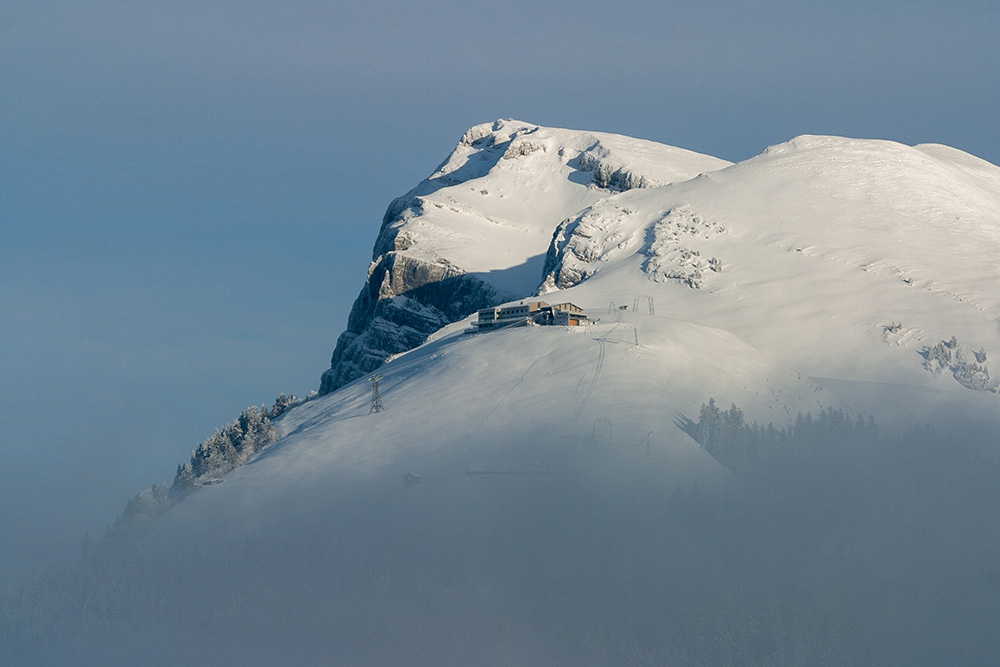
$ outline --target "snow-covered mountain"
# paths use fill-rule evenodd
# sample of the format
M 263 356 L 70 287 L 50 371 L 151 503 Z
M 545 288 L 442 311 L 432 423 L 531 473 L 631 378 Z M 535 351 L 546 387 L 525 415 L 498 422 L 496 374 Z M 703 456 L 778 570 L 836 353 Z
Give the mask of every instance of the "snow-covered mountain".
M 323 394 L 379 367 L 386 359 L 421 344 L 430 333 L 483 307 L 562 289 L 560 296 L 602 311 L 611 302 L 627 306 L 638 294 L 657 303 L 659 313 L 731 332 L 772 359 L 809 376 L 936 386 L 948 385 L 925 376 L 921 352 L 955 336 L 967 362 L 976 363 L 972 352 L 996 346 L 994 314 L 1000 305 L 996 284 L 1000 263 L 1000 169 L 955 149 L 934 145 L 908 147 L 893 142 L 802 136 L 737 165 L 671 147 L 612 135 L 541 128 L 512 120 L 471 128 L 449 158 L 431 177 L 389 206 L 376 244 L 370 273 L 320 386 Z M 986 361 L 976 384 L 994 388 Z
M 267 664 L 290 658 L 294 664 L 936 664 L 964 646 L 964 664 L 989 664 L 997 652 L 969 619 L 990 617 L 998 581 L 985 580 L 1000 538 L 980 521 L 1000 507 L 992 481 L 1000 397 L 991 368 L 1000 351 L 1000 168 L 944 146 L 802 136 L 739 164 L 627 137 L 539 127 L 511 120 L 473 127 L 433 175 L 389 206 L 376 242 L 370 272 L 322 381 L 322 395 L 286 412 L 275 423 L 279 440 L 222 480 L 174 505 L 137 541 L 95 560 L 92 590 L 76 594 L 74 641 L 51 649 L 156 664 Z M 583 306 L 593 323 L 579 327 L 525 327 L 467 334 L 477 308 L 536 299 Z M 802 442 L 840 441 L 830 433 L 867 446 L 837 445 L 810 455 Z M 384 412 L 372 412 L 370 373 L 377 368 Z M 896 437 L 916 424 L 932 424 L 949 448 L 923 430 Z M 945 628 L 947 641 L 930 641 L 929 627 Z M 709 400 L 729 410 L 715 423 Z M 113 650 L 99 639 L 118 633 Z

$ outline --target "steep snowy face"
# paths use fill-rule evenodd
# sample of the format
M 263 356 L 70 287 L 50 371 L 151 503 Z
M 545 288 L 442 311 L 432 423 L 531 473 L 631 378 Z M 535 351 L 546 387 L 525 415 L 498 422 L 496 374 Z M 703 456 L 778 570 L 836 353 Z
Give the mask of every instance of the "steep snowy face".
M 658 306 L 682 317 L 731 331 L 767 354 L 810 375 L 883 381 L 927 382 L 929 369 L 969 386 L 990 387 L 987 351 L 1000 348 L 996 323 L 1000 317 L 1000 169 L 957 150 L 934 146 L 908 147 L 892 142 L 806 136 L 769 149 L 759 157 L 685 182 L 608 197 L 559 225 L 547 254 L 543 292 L 574 287 L 611 299 L 625 287 L 655 295 Z M 966 362 L 930 363 L 926 356 L 937 343 L 957 337 Z
M 511 120 L 471 127 L 449 157 L 428 179 L 389 205 L 377 239 L 367 281 L 352 309 L 347 328 L 339 337 L 329 370 L 323 374 L 320 390 L 325 394 L 380 366 L 389 356 L 412 349 L 437 329 L 483 307 L 534 294 L 542 278 L 543 259 L 553 232 L 562 220 L 614 193 L 663 185 L 727 166 L 723 160 L 652 142 L 614 135 L 547 128 Z

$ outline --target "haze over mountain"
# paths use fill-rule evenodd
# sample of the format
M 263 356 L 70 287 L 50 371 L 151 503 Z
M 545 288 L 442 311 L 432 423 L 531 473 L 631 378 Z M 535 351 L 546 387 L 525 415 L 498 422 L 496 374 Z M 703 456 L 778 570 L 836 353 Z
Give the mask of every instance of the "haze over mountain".
M 315 398 L 274 417 L 275 442 L 226 475 L 200 478 L 205 486 L 85 557 L 78 572 L 40 584 L 7 605 L 6 626 L 15 657 L 42 663 L 83 655 L 108 664 L 460 664 L 936 664 L 988 664 L 999 656 L 985 625 L 1000 596 L 989 566 L 1000 553 L 996 529 L 998 396 L 990 365 L 1000 352 L 1000 168 L 946 146 L 803 135 L 738 164 L 647 141 L 502 120 L 472 127 L 433 175 L 390 204 L 375 243 L 372 265 Z M 524 327 L 469 334 L 478 308 L 537 300 L 583 306 L 593 322 L 581 327 Z M 378 369 L 384 411 L 372 413 L 370 374 Z

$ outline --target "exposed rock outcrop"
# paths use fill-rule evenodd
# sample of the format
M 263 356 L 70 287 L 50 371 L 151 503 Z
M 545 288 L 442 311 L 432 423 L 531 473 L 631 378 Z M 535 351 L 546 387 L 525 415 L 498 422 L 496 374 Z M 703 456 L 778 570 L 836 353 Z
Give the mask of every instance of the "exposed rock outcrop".
M 709 273 L 722 273 L 723 261 L 717 257 L 702 254 L 698 247 L 712 237 L 726 233 L 726 228 L 682 205 L 652 219 L 637 216 L 633 210 L 620 202 L 606 201 L 587 210 L 577 217 L 565 220 L 556 229 L 545 258 L 542 294 L 557 289 L 567 289 L 585 280 L 599 271 L 601 263 L 634 251 L 629 248 L 636 248 L 646 258 L 641 267 L 651 281 L 658 282 L 675 281 L 694 289 L 700 289 Z
M 556 228 L 546 256 L 543 270 L 544 278 L 542 292 L 569 288 L 585 279 L 589 274 L 586 264 L 589 260 L 583 258 L 590 256 L 593 249 L 590 236 L 585 230 L 577 232 L 582 221 L 578 218 L 564 221 Z M 569 246 L 573 242 L 575 249 Z
M 505 298 L 493 287 L 444 260 L 429 262 L 407 256 L 394 250 L 377 257 L 370 267 L 368 280 L 355 302 L 349 317 L 347 329 L 339 336 L 331 361 L 331 368 L 322 374 L 319 393 L 328 393 L 380 367 L 390 356 L 407 351 L 423 343 L 431 333 L 478 310 L 502 302 Z

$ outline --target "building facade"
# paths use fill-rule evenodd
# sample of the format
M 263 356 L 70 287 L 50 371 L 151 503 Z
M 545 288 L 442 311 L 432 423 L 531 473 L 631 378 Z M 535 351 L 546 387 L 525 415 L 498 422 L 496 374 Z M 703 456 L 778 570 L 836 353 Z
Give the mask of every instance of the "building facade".
M 577 326 L 588 323 L 587 313 L 579 307 L 569 302 L 551 305 L 543 301 L 538 301 L 530 303 L 511 306 L 487 308 L 478 311 L 478 319 L 476 326 L 478 330 L 488 330 L 511 326 L 541 325 L 546 326 Z

